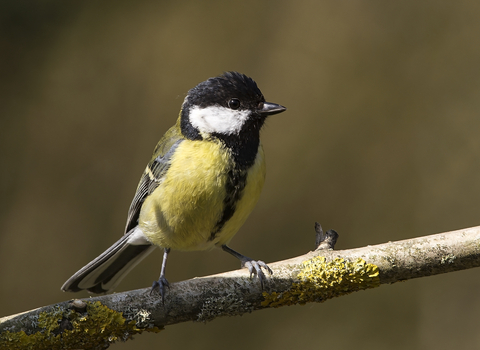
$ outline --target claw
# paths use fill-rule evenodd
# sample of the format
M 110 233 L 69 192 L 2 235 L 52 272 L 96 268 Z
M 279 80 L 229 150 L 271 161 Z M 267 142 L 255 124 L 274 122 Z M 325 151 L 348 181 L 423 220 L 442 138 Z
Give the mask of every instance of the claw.
M 273 272 L 269 267 L 267 264 L 262 261 L 258 260 L 257 263 L 266 270 L 267 270 L 267 271 L 271 276 L 273 273 Z
M 169 282 L 167 280 L 164 276 L 161 276 L 158 281 L 154 281 L 152 285 L 152 290 L 151 288 L 150 295 L 152 295 L 156 290 L 159 293 L 162 299 L 162 303 L 164 304 L 165 296 L 165 287 L 170 288 Z
M 265 283 L 267 279 L 262 269 L 262 268 L 265 269 L 272 276 L 273 272 L 264 262 L 259 260 L 257 261 L 247 258 L 248 260 L 242 261 L 242 266 L 247 268 L 249 270 L 251 279 L 253 275 L 256 275 L 260 282 L 262 289 L 264 288 Z
M 264 286 L 267 279 L 262 269 L 262 268 L 268 272 L 271 276 L 274 272 L 269 268 L 267 264 L 260 260 L 254 260 L 243 255 L 233 250 L 227 246 L 223 244 L 222 249 L 227 252 L 234 256 L 241 261 L 241 266 L 247 268 L 250 274 L 250 279 L 254 275 L 256 275 L 260 282 L 262 290 Z

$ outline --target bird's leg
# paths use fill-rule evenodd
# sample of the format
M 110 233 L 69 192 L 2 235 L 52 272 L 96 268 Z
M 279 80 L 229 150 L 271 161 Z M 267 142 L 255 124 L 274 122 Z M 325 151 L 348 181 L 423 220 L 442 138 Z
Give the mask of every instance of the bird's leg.
M 237 252 L 230 248 L 226 245 L 221 245 L 222 249 L 226 252 L 232 255 L 241 261 L 241 267 L 246 267 L 250 273 L 250 278 L 254 274 L 257 276 L 261 284 L 262 290 L 266 281 L 266 277 L 262 269 L 263 267 L 270 275 L 274 272 L 262 261 L 258 260 L 254 260 L 243 255 Z
M 152 288 L 150 293 L 151 295 L 154 291 L 158 289 L 159 295 L 160 293 L 162 299 L 162 303 L 164 303 L 165 295 L 165 287 L 169 288 L 169 283 L 165 277 L 165 273 L 167 260 L 168 255 L 170 251 L 170 248 L 165 248 L 164 251 L 162 264 L 161 271 L 158 281 L 154 281 L 152 285 Z

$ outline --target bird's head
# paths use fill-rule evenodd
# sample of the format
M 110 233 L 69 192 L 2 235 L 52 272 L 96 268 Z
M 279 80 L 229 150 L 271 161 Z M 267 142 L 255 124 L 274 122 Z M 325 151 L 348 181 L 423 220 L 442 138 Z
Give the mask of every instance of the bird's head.
M 286 108 L 278 104 L 266 102 L 264 97 L 254 80 L 242 74 L 235 72 L 227 72 L 222 75 L 204 81 L 189 91 L 182 106 L 181 119 L 181 129 L 184 136 L 190 139 L 201 139 L 209 136 L 224 138 L 241 137 L 246 134 L 257 133 L 263 125 L 267 116 L 283 112 Z

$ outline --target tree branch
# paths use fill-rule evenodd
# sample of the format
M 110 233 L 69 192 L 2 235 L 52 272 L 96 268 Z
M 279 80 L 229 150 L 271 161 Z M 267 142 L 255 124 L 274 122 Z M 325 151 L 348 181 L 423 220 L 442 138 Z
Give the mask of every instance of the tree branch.
M 323 301 L 360 290 L 410 279 L 466 269 L 480 266 L 480 226 L 466 229 L 384 244 L 340 251 L 321 249 L 332 245 L 322 243 L 322 238 L 316 238 L 319 249 L 291 259 L 269 264 L 274 273 L 268 280 L 263 291 L 256 280 L 252 280 L 245 269 L 173 283 L 167 293 L 164 306 L 156 293 L 150 294 L 150 288 L 136 290 L 84 299 L 77 299 L 48 306 L 0 319 L 0 349 L 47 349 L 82 348 L 99 349 L 108 347 L 113 341 L 126 340 L 144 331 L 158 332 L 165 326 L 187 321 L 207 322 L 221 316 L 233 316 L 266 308 Z M 323 239 L 337 240 L 329 230 Z

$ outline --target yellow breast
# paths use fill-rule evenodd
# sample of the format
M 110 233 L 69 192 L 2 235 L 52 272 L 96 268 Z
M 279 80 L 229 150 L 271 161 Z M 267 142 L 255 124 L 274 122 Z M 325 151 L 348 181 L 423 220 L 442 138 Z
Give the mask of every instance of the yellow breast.
M 228 174 L 232 167 L 230 151 L 219 142 L 202 142 L 186 140 L 179 145 L 172 158 L 171 165 L 161 183 L 152 194 L 147 197 L 140 212 L 139 223 L 140 227 L 151 242 L 162 247 L 178 250 L 201 250 L 208 249 L 214 246 L 228 243 L 245 221 L 257 202 L 264 182 L 265 174 L 265 166 L 263 149 L 260 144 L 254 164 L 247 170 L 246 184 L 241 196 L 235 207 L 235 211 L 233 215 L 212 238 L 212 234 L 224 211 Z

